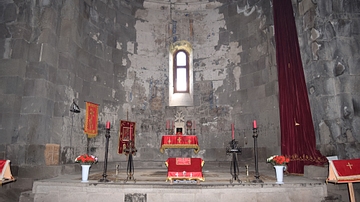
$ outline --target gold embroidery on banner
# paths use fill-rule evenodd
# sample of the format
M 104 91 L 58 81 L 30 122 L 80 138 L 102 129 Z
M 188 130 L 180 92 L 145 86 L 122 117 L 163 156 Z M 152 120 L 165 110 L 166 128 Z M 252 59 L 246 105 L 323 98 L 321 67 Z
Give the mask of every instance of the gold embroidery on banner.
M 294 154 L 290 156 L 288 155 L 286 155 L 284 156 L 290 159 L 290 161 L 307 161 L 319 163 L 325 163 L 329 162 L 325 158 L 323 159 L 319 157 L 315 158 L 315 157 L 304 154 L 300 156 L 301 155 L 295 154 Z

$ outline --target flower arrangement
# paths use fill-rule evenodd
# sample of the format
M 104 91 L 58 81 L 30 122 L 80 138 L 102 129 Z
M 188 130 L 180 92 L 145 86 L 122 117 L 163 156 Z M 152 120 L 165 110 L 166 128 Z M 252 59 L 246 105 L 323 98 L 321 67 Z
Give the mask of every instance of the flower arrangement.
M 97 163 L 98 159 L 98 158 L 92 155 L 84 154 L 79 156 L 75 159 L 75 163 L 86 164 L 90 164 Z
M 274 165 L 274 166 L 277 165 L 281 165 L 285 166 L 288 162 L 289 164 L 290 159 L 284 156 L 280 155 L 274 155 L 272 156 L 267 159 L 267 163 L 270 163 Z

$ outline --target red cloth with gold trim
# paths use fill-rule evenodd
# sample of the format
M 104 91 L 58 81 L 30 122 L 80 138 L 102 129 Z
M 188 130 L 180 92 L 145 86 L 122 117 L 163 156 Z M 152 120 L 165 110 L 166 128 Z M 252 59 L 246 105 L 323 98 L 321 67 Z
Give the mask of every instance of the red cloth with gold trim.
M 89 138 L 92 138 L 97 136 L 98 132 L 98 104 L 93 103 L 89 102 L 86 102 L 86 113 L 85 122 L 84 133 L 88 135 Z
M 132 143 L 132 147 L 136 148 L 135 147 L 135 128 L 136 124 L 137 123 L 128 121 L 122 120 L 120 122 L 120 131 L 119 138 L 118 153 L 121 154 L 125 151 L 123 150 L 127 148 L 125 147 L 129 147 L 129 142 L 131 139 Z
M 168 158 L 168 159 L 165 163 L 168 168 L 167 180 L 194 180 L 203 181 L 206 179 L 203 177 L 202 168 L 205 162 L 200 158 Z
M 165 149 L 174 148 L 190 148 L 194 149 L 194 153 L 198 153 L 199 149 L 198 140 L 197 136 L 191 135 L 180 135 L 182 136 L 176 135 L 164 135 L 163 137 L 162 135 L 161 146 L 160 151 L 163 153 Z

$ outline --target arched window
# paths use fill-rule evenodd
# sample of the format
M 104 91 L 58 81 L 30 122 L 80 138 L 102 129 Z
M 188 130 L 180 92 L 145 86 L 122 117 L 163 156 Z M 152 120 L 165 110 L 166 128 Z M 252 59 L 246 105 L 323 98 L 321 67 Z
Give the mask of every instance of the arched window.
M 193 76 L 194 78 L 193 69 L 193 51 L 192 46 L 189 42 L 185 41 L 178 41 L 170 45 L 169 58 L 169 106 L 193 106 Z
M 187 52 L 183 50 L 178 50 L 180 51 L 175 52 L 174 61 L 174 87 L 174 93 L 188 93 L 189 91 L 189 57 Z

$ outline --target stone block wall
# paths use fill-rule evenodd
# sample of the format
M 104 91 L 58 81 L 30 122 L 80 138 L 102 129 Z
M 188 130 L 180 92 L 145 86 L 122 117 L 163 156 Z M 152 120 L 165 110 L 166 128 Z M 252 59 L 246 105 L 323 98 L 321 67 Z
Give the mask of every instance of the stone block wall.
M 243 158 L 251 159 L 253 154 L 252 120 L 257 119 L 259 127 L 260 160 L 280 152 L 280 134 L 278 104 L 278 89 L 271 1 L 264 0 L 250 1 L 245 0 L 229 1 L 190 1 L 186 3 L 174 1 L 99 1 L 77 0 L 53 1 L 7 0 L 0 3 L 0 36 L 0 123 L 1 142 L 0 147 L 0 156 L 10 159 L 15 165 L 45 165 L 46 145 L 50 144 L 59 145 L 59 164 L 72 163 L 77 155 L 87 152 L 97 155 L 102 162 L 105 150 L 104 123 L 109 120 L 112 124 L 109 153 L 109 161 L 124 161 L 126 157 L 117 153 L 120 120 L 135 121 L 138 153 L 134 160 L 163 162 L 170 156 L 182 155 L 204 158 L 206 162 L 227 160 L 225 150 L 231 138 L 231 124 L 235 122 L 235 136 L 243 150 Z M 352 158 L 358 155 L 359 96 L 358 85 L 359 76 L 358 63 L 358 3 L 343 1 L 319 1 L 303 0 L 293 2 L 306 77 L 319 149 L 325 154 Z M 169 44 L 176 40 L 186 40 L 194 46 L 194 107 L 168 107 L 168 92 Z M 165 120 L 173 118 L 180 109 L 188 120 L 195 120 L 201 150 L 197 155 L 187 150 L 181 152 L 170 150 L 163 154 L 159 151 L 161 136 L 165 134 Z M 85 101 L 99 104 L 99 134 L 94 138 L 87 138 L 83 131 L 85 112 Z M 70 113 L 70 105 L 74 100 L 82 111 L 78 114 Z
M 225 149 L 231 138 L 231 124 L 235 122 L 236 138 L 244 149 L 244 158 L 252 158 L 252 120 L 257 118 L 259 125 L 259 138 L 260 154 L 263 159 L 270 153 L 279 152 L 279 126 L 278 119 L 276 71 L 270 3 L 266 1 L 258 1 L 251 4 L 241 1 L 227 3 L 213 2 L 167 2 L 89 1 L 85 0 L 67 1 L 8 1 L 0 3 L 0 8 L 4 11 L 1 17 L 2 34 L 1 39 L 1 96 L 3 100 L 1 107 L 1 132 L 3 139 L 0 149 L 2 156 L 10 159 L 14 165 L 41 165 L 48 164 L 50 155 L 52 165 L 57 164 L 73 163 L 73 159 L 79 154 L 87 152 L 102 157 L 105 151 L 104 123 L 109 120 L 112 126 L 109 148 L 109 161 L 121 161 L 127 159 L 117 154 L 119 127 L 120 120 L 131 120 L 137 123 L 136 129 L 138 153 L 136 159 L 142 161 L 164 161 L 168 156 L 181 155 L 201 157 L 209 161 L 226 160 Z M 168 94 L 168 59 L 169 44 L 177 40 L 188 40 L 194 47 L 194 107 L 171 107 L 167 106 Z M 165 155 L 159 152 L 161 136 L 165 134 L 165 119 L 173 119 L 179 109 L 183 112 L 186 119 L 196 120 L 201 150 L 197 156 L 190 151 L 181 152 L 169 150 Z M 99 104 L 99 135 L 94 138 L 87 138 L 83 132 L 86 101 Z M 74 100 L 82 111 L 78 114 L 70 112 L 70 105 Z M 59 145 L 59 151 L 48 151 L 46 145 Z M 52 156 L 57 153 L 61 154 L 59 158 Z
M 360 138 L 359 133 L 360 119 L 359 115 L 360 103 L 359 85 L 360 73 L 359 39 L 360 34 L 359 23 L 360 3 L 356 1 L 337 1 L 333 0 L 329 1 L 323 0 L 314 2 L 310 0 L 303 0 L 294 4 L 294 8 L 300 44 L 302 52 L 302 59 L 305 72 L 317 141 L 320 150 L 324 155 L 329 156 L 336 155 L 341 159 L 356 158 L 360 158 L 359 145 Z

